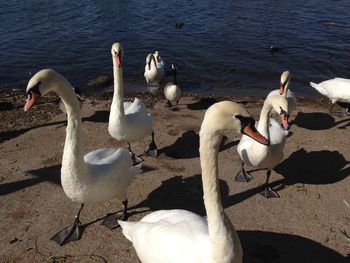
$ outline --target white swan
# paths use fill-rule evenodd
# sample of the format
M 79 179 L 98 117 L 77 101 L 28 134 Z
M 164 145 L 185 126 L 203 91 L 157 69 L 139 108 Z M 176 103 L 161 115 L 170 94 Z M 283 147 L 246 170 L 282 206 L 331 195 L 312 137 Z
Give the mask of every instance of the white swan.
M 226 215 L 222 206 L 218 178 L 218 152 L 224 131 L 231 130 L 238 133 L 244 133 L 267 145 L 269 141 L 259 134 L 254 127 L 254 120 L 242 106 L 233 102 L 225 101 L 214 104 L 206 111 L 200 132 L 200 158 L 204 196 L 204 201 L 207 217 L 205 218 L 189 211 L 176 209 L 172 210 L 162 210 L 150 213 L 138 222 L 120 222 L 124 236 L 132 242 L 142 263 L 179 263 L 207 263 L 211 262 L 222 263 L 242 262 L 242 250 L 239 238 L 232 224 Z
M 280 81 L 280 89 L 277 89 L 270 92 L 267 97 L 279 95 L 281 95 L 287 98 L 288 101 L 289 113 L 290 114 L 295 110 L 297 102 L 294 94 L 289 88 L 291 77 L 291 75 L 289 71 L 285 71 L 281 74 Z
M 146 63 L 144 72 L 144 76 L 146 80 L 147 84 L 151 86 L 151 85 L 160 86 L 160 84 L 163 79 L 165 74 L 164 70 L 164 66 L 160 63 L 157 63 L 155 56 L 151 53 L 149 53 L 146 58 Z
M 124 210 L 123 215 L 123 221 L 126 217 L 127 205 L 126 190 L 135 175 L 141 172 L 141 164 L 134 166 L 132 160 L 130 153 L 126 150 L 121 149 L 105 148 L 99 149 L 83 155 L 81 114 L 79 102 L 69 82 L 61 75 L 50 69 L 44 69 L 35 74 L 30 80 L 27 86 L 26 92 L 28 96 L 24 109 L 26 112 L 31 108 L 39 97 L 44 95 L 51 91 L 56 92 L 61 98 L 66 107 L 68 121 L 66 131 L 66 136 L 62 160 L 61 173 L 61 180 L 63 189 L 66 195 L 73 201 L 81 204 L 80 209 L 74 221 L 73 225 L 56 234 L 52 239 L 61 245 L 80 238 L 81 232 L 81 224 L 79 220 L 79 216 L 84 204 L 85 203 L 104 202 L 116 198 L 123 201 Z M 115 226 L 118 225 L 116 216 L 105 219 L 105 223 L 111 223 Z
M 157 148 L 154 139 L 152 117 L 150 113 L 149 114 L 143 101 L 137 98 L 131 103 L 123 103 L 123 86 L 122 65 L 123 49 L 120 43 L 113 43 L 111 51 L 113 62 L 114 86 L 114 92 L 110 112 L 108 130 L 111 136 L 119 141 L 127 142 L 129 146 L 129 150 L 131 151 L 130 143 L 142 140 L 145 136 L 150 135 L 152 136 L 152 141 L 145 153 L 153 156 L 157 156 Z
M 338 78 L 333 78 L 335 79 L 330 79 L 322 82 L 318 84 L 311 82 L 310 81 L 310 85 L 320 93 L 325 96 L 329 98 L 331 101 L 331 108 L 328 110 L 331 112 L 334 105 L 334 103 L 336 103 L 343 107 L 347 109 L 345 114 L 350 115 L 350 79 Z
M 177 78 L 177 68 L 175 64 L 172 64 L 173 76 L 174 76 L 174 80 L 172 83 L 171 81 L 167 83 L 166 84 L 164 87 L 164 94 L 167 100 L 167 102 L 165 105 L 166 107 L 170 107 L 172 106 L 171 101 L 176 101 L 176 106 L 178 106 L 178 102 L 182 96 L 183 92 L 181 87 L 178 83 Z M 172 109 L 175 111 L 180 109 L 177 108 L 179 107 L 176 107 Z
M 259 169 L 263 169 L 267 168 L 267 177 L 264 190 L 260 193 L 267 198 L 274 197 L 279 197 L 278 193 L 268 186 L 270 176 L 273 169 L 282 159 L 285 142 L 289 132 L 285 129 L 289 129 L 288 116 L 289 118 L 288 109 L 288 102 L 286 98 L 279 95 L 267 97 L 262 108 L 259 121 L 257 124 L 257 131 L 270 140 L 270 145 L 268 146 L 262 145 L 256 142 L 247 136 L 243 135 L 241 140 L 237 147 L 238 153 L 242 161 L 242 169 L 235 178 L 236 181 L 247 182 L 254 178 L 244 170 L 244 163 Z M 268 118 L 272 109 L 279 113 L 284 129 L 273 119 Z
M 165 64 L 163 60 L 160 56 L 159 51 L 155 51 L 153 55 L 154 55 L 156 62 L 157 68 L 162 68 L 160 67 L 164 68 Z

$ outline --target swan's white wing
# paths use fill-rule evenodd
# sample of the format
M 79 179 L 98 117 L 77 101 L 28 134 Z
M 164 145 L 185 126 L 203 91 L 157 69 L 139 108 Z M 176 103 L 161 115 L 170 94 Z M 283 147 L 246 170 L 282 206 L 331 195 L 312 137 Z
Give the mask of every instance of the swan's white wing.
M 86 178 L 86 185 L 88 186 L 84 192 L 86 194 L 85 198 L 86 202 L 101 202 L 115 198 L 122 200 L 126 200 L 126 194 L 125 196 L 126 189 L 130 184 L 134 176 L 141 172 L 141 164 L 134 166 L 129 151 L 119 148 L 118 150 L 111 148 L 103 148 L 91 152 L 85 155 L 84 158 L 85 162 L 90 173 L 90 176 Z
M 127 174 L 129 170 L 133 163 L 129 151 L 119 148 L 120 149 L 110 148 L 102 148 L 88 153 L 84 157 L 85 162 L 93 176 L 113 176 L 113 172 L 118 170 L 118 172 Z
M 145 263 L 167 262 L 169 263 L 182 262 L 186 263 L 195 262 L 207 262 L 209 258 L 210 249 L 207 224 L 206 220 L 202 217 L 194 213 L 184 210 L 160 210 L 152 213 L 146 216 L 139 222 L 120 222 L 124 234 L 133 244 L 141 261 Z
M 270 143 L 271 145 L 283 143 L 281 142 L 285 141 L 285 140 L 289 133 L 290 132 L 281 127 L 280 123 L 278 122 L 274 119 L 270 118 L 270 125 L 269 129 L 270 135 Z
M 330 99 L 331 99 L 333 103 L 338 100 L 346 102 L 350 102 L 350 80 L 341 78 L 334 78 L 336 79 L 332 79 L 324 81 L 318 84 L 312 83 L 310 83 L 312 87 L 313 87 L 317 90 L 322 94 L 326 96 Z
M 125 114 L 138 113 L 147 114 L 147 109 L 143 101 L 137 98 L 135 98 L 134 101 L 129 103 L 127 108 L 124 107 L 125 111 Z
M 123 103 L 124 111 L 128 111 L 127 110 L 133 103 L 129 101 L 127 101 Z

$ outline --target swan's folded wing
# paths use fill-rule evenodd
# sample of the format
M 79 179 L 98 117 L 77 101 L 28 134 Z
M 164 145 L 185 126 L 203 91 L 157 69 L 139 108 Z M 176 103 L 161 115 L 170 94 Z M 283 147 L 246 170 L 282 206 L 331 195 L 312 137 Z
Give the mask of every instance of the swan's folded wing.
M 127 109 L 123 108 L 125 109 L 125 114 L 130 114 L 138 112 L 140 113 L 147 114 L 147 109 L 145 105 L 141 99 L 135 98 L 133 102 L 129 105 Z
M 88 153 L 84 157 L 85 162 L 89 169 L 91 174 L 94 176 L 106 176 L 113 175 L 115 171 L 122 174 L 124 173 L 127 174 L 129 170 L 132 165 L 132 160 L 129 151 L 119 148 L 120 149 L 110 148 L 103 148 Z

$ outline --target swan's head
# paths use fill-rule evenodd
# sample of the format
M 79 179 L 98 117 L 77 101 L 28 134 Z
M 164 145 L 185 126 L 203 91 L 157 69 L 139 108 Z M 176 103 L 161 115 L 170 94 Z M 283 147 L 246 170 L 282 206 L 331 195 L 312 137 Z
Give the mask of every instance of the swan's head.
M 49 92 L 55 90 L 58 79 L 63 78 L 57 73 L 51 69 L 43 69 L 36 73 L 29 81 L 26 90 L 27 99 L 24 107 L 24 111 L 28 111 L 35 103 L 40 96 L 43 96 Z
M 176 71 L 177 70 L 177 66 L 174 62 L 171 66 L 173 71 Z
M 276 95 L 278 96 L 273 96 L 271 99 L 271 103 L 273 108 L 280 116 L 280 120 L 284 128 L 284 129 L 289 130 L 290 126 L 289 121 L 288 105 L 288 101 L 284 96 L 280 96 Z
M 155 57 L 158 61 L 160 54 L 159 56 L 159 51 L 155 51 L 154 54 Z
M 285 91 L 286 87 L 288 84 L 290 80 L 291 76 L 290 72 L 289 71 L 285 71 L 281 74 L 280 81 L 280 92 L 279 92 L 281 96 Z
M 111 55 L 112 53 L 113 60 L 118 67 L 122 66 L 123 47 L 122 46 L 120 43 L 114 43 L 112 46 L 111 51 Z
M 267 139 L 258 132 L 255 127 L 255 121 L 243 106 L 234 102 L 228 101 L 223 101 L 214 104 L 206 111 L 204 119 L 202 123 L 201 129 L 201 133 L 207 133 L 205 132 L 216 133 L 220 133 L 231 130 L 237 133 L 244 134 L 250 137 L 260 143 L 265 145 L 269 145 L 269 140 Z

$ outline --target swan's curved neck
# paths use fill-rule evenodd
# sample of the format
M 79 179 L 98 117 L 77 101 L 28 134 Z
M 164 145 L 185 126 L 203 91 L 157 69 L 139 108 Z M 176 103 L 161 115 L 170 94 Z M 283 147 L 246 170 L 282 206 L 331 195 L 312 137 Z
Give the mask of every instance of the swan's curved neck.
M 265 100 L 263 107 L 261 111 L 258 125 L 257 129 L 263 136 L 269 140 L 270 139 L 269 130 L 269 116 L 272 109 L 272 106 L 269 100 Z
M 174 84 L 177 85 L 178 85 L 177 77 L 177 73 L 176 69 L 173 69 L 174 79 Z
M 227 218 L 222 205 L 220 191 L 218 173 L 218 154 L 219 148 L 222 138 L 222 133 L 203 130 L 203 124 L 200 133 L 200 160 L 202 171 L 202 177 L 204 196 L 204 202 L 207 215 L 209 235 L 212 251 L 215 255 L 213 257 L 216 255 L 223 255 L 223 251 L 227 251 L 228 246 L 233 246 L 233 241 L 231 231 L 231 224 Z
M 122 66 L 115 65 L 117 64 L 113 58 L 113 65 L 114 85 L 114 93 L 111 108 L 111 113 L 110 111 L 111 116 L 115 116 L 117 118 L 124 118 L 125 112 L 124 113 L 123 98 L 123 85 Z
M 66 108 L 67 116 L 67 121 L 66 136 L 63 154 L 62 161 L 62 169 L 72 169 L 75 167 L 84 167 L 85 165 L 83 154 L 81 130 L 82 123 L 81 118 L 81 112 L 79 102 L 76 95 L 73 90 L 73 89 L 68 81 L 61 76 L 60 84 L 61 82 L 60 88 L 55 90 L 61 98 Z M 72 176 L 78 177 L 80 173 L 75 172 L 73 173 L 68 173 Z
M 287 82 L 284 89 L 284 93 L 282 95 L 285 97 L 287 97 L 288 88 L 290 83 L 290 81 L 287 81 Z

